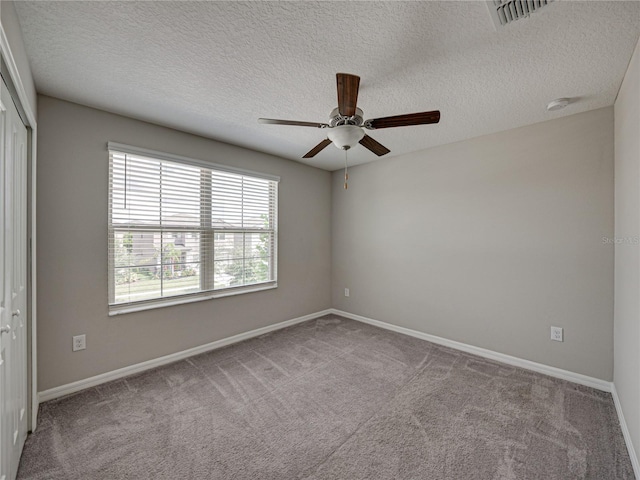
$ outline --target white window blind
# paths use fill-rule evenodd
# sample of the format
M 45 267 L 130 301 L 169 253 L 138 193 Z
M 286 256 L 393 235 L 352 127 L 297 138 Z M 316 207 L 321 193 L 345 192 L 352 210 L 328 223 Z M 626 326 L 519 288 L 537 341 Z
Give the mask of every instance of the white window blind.
M 109 220 L 109 303 L 113 308 L 143 303 L 156 303 L 160 300 L 186 296 L 213 296 L 215 292 L 240 293 L 261 286 L 276 285 L 277 202 L 277 179 L 239 171 L 226 167 L 217 168 L 199 161 L 110 143 Z

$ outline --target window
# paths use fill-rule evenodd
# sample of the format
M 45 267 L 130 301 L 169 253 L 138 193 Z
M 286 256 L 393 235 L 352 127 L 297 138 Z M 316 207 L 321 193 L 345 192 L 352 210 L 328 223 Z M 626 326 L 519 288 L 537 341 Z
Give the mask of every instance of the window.
M 109 142 L 110 162 L 109 208 L 109 296 L 110 314 L 199 299 L 276 287 L 277 201 L 278 178 Z

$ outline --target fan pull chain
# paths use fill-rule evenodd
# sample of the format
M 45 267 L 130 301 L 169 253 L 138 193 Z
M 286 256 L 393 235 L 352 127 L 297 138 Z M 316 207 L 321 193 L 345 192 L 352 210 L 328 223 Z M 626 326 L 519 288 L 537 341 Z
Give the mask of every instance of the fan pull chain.
M 347 154 L 348 150 L 345 150 L 345 165 L 344 184 L 344 189 L 347 190 L 348 188 L 348 178 L 349 180 L 347 161 Z

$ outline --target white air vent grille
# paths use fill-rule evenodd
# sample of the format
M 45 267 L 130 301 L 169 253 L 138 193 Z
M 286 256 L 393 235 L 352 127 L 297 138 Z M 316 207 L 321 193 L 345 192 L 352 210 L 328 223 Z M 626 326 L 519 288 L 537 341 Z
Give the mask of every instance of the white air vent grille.
M 532 13 L 536 11 L 555 0 L 488 0 L 487 4 L 496 27 L 506 25 L 514 21 L 524 17 L 528 17 Z

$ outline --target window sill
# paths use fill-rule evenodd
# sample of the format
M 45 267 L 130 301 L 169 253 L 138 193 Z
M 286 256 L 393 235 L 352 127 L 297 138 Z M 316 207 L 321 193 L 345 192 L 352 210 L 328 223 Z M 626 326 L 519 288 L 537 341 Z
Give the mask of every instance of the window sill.
M 214 292 L 207 292 L 183 296 L 167 298 L 134 304 L 110 305 L 109 308 L 108 316 L 114 316 L 142 311 L 202 301 L 248 293 L 252 293 L 277 288 L 277 282 L 262 284 L 243 287 L 231 288 Z

